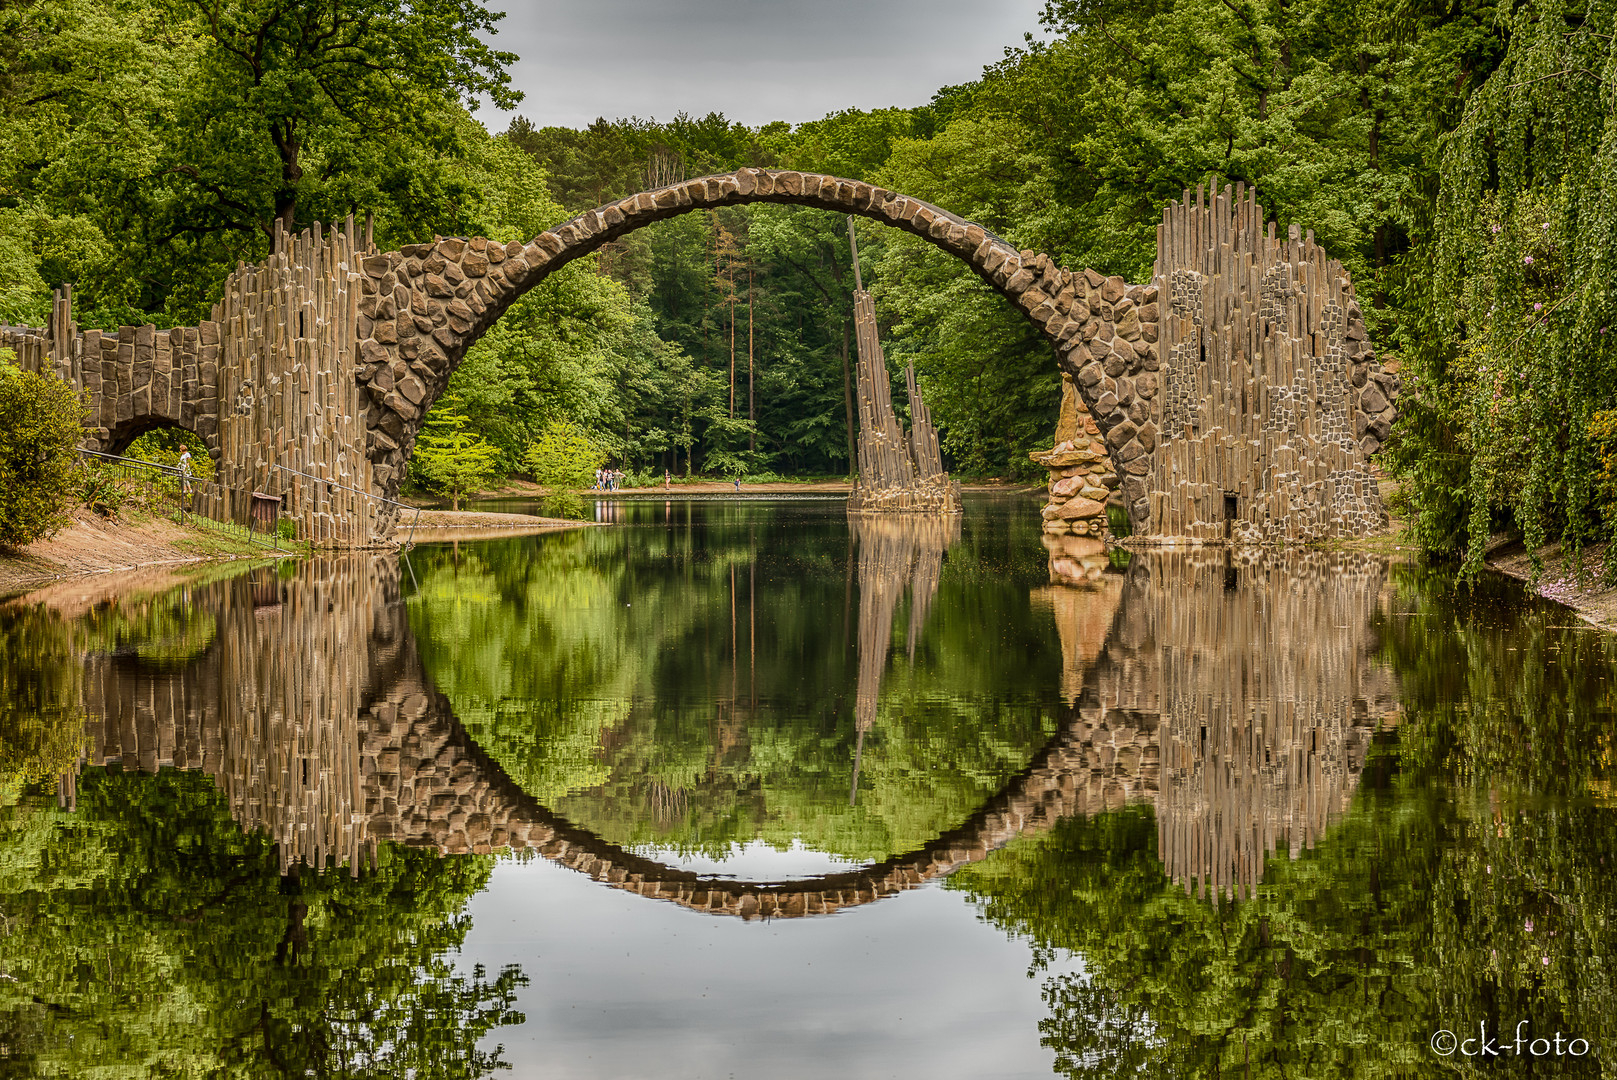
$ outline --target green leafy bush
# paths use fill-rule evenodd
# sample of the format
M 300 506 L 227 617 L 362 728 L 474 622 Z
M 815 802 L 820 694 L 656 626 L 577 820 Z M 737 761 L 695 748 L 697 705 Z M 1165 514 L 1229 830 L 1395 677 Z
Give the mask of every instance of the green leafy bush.
M 623 486 L 627 488 L 661 487 L 664 478 L 662 470 L 639 470 L 629 469 L 625 474 Z
M 411 477 L 425 489 L 451 497 L 453 509 L 457 509 L 461 497 L 481 490 L 499 476 L 500 450 L 476 432 L 467 430 L 470 420 L 461 410 L 461 402 L 454 394 L 447 394 L 428 415 L 416 443 L 410 466 Z
M 125 452 L 125 456 L 169 467 L 177 467 L 181 454 L 188 449 L 192 455 L 190 466 L 191 475 L 200 480 L 214 480 L 215 467 L 202 438 L 194 433 L 175 427 L 165 427 L 149 431 L 136 438 Z
M 594 484 L 594 472 L 605 463 L 607 455 L 605 450 L 588 430 L 569 420 L 558 419 L 550 422 L 528 449 L 525 459 L 537 482 L 550 488 L 584 488 Z
M 119 513 L 130 500 L 132 493 L 130 485 L 111 469 L 97 462 L 82 462 L 75 473 L 73 494 L 76 499 L 87 508 L 104 517 L 116 519 Z
M 52 534 L 66 523 L 65 509 L 71 496 L 84 406 L 69 385 L 52 376 L 20 371 L 13 363 L 10 351 L 0 351 L 0 545 L 19 546 Z
M 574 491 L 561 491 L 546 497 L 541 504 L 545 516 L 573 520 L 583 520 L 587 514 L 587 507 L 584 499 Z

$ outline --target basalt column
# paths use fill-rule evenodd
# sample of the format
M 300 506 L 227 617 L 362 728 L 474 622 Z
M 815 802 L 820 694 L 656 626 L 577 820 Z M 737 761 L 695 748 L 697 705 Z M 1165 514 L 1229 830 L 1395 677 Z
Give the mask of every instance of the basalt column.
M 227 281 L 224 298 L 213 312 L 222 344 L 218 370 L 220 480 L 227 488 L 282 496 L 281 514 L 296 519 L 299 537 L 323 546 L 364 546 L 379 536 L 383 505 L 371 497 L 373 475 L 366 454 L 366 414 L 357 380 L 358 304 L 358 249 L 350 219 L 347 230 L 315 228 L 278 239 L 277 252 L 262 264 L 240 267 Z
M 905 369 L 912 416 L 912 430 L 907 438 L 893 411 L 888 372 L 879 338 L 873 301 L 863 289 L 855 292 L 855 322 L 858 358 L 857 392 L 859 419 L 858 454 L 859 474 L 848 502 L 849 513 L 908 512 L 953 514 L 960 512 L 959 488 L 943 469 L 937 433 L 930 420 L 930 411 L 922 400 L 912 367 Z

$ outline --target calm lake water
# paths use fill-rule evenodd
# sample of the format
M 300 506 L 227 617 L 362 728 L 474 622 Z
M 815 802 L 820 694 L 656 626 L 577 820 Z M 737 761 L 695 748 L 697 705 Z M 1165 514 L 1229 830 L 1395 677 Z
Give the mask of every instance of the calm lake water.
M 1086 588 L 1057 584 L 1033 500 L 978 497 L 959 523 L 849 521 L 837 499 L 603 502 L 608 527 L 371 555 L 219 568 L 107 601 L 11 602 L 0 619 L 0 1076 L 483 1076 L 509 1066 L 518 1077 L 1364 1077 L 1617 1075 L 1617 640 L 1496 580 L 1466 592 L 1443 574 L 1356 553 L 1120 555 Z

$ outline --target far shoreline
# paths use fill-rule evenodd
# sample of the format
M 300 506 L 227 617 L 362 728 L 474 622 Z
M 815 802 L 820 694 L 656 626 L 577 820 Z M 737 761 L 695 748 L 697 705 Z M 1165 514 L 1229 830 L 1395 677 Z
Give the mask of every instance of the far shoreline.
M 845 480 L 777 481 L 750 484 L 743 481 L 739 489 L 730 481 L 705 480 L 692 482 L 676 482 L 669 486 L 625 487 L 612 490 L 586 489 L 566 489 L 585 500 L 625 496 L 644 498 L 717 498 L 766 495 L 809 495 L 825 497 L 845 497 L 852 492 L 852 483 Z M 460 496 L 459 504 L 502 502 L 536 502 L 554 494 L 549 488 L 523 480 L 514 480 L 499 488 Z M 1006 494 L 1041 494 L 1047 489 L 1044 481 L 962 481 L 962 492 Z M 449 513 L 448 500 L 417 493 L 400 498 L 405 506 Z

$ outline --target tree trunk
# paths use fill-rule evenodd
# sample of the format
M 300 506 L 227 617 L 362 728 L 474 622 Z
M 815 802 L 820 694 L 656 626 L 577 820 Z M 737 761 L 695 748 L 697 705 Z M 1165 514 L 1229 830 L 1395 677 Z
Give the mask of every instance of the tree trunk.
M 844 387 L 846 428 L 848 450 L 848 472 L 850 476 L 857 472 L 857 461 L 854 418 L 853 397 L 849 363 L 849 331 L 848 322 L 844 320 L 841 347 L 841 358 Z
M 749 452 L 756 452 L 754 377 L 754 308 L 753 285 L 753 268 L 749 260 L 749 326 L 748 349 L 748 419 L 755 427 L 749 431 Z
M 289 126 L 285 131 L 272 124 L 271 137 L 282 161 L 282 180 L 280 190 L 276 193 L 275 214 L 276 227 L 271 227 L 271 238 L 272 250 L 278 242 L 277 235 L 282 229 L 289 238 L 295 231 L 297 195 L 297 186 L 303 174 L 299 161 L 301 146 L 294 127 Z

